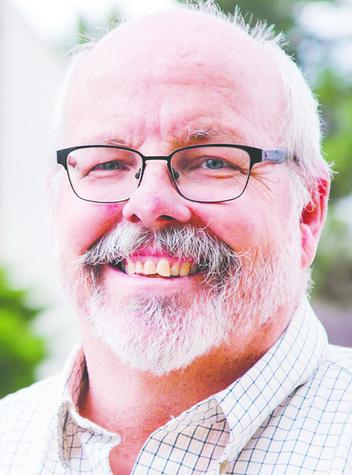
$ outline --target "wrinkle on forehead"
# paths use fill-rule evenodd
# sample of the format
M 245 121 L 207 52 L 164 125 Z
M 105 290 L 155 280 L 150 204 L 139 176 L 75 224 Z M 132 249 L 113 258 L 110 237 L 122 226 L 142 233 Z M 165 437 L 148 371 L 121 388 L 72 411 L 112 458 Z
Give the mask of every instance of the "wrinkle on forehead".
M 235 129 L 226 129 L 212 128 L 204 125 L 194 126 L 190 125 L 182 129 L 178 129 L 173 133 L 169 132 L 167 135 L 168 139 L 169 147 L 164 153 L 168 154 L 179 148 L 192 145 L 212 143 L 250 144 L 252 140 L 243 138 L 243 134 Z M 115 134 L 108 135 L 104 134 L 98 140 L 99 144 L 113 145 L 118 146 L 125 146 L 138 149 L 143 143 L 143 137 L 139 142 L 138 139 L 131 143 L 124 138 Z M 156 148 L 154 152 L 156 156 L 164 152 Z
M 82 113 L 82 108 L 77 109 L 76 123 L 79 123 L 80 137 L 79 143 L 99 143 L 124 144 L 133 148 L 138 148 L 146 141 L 160 141 L 170 145 L 170 150 L 194 143 L 205 141 L 236 143 L 255 145 L 255 138 L 249 133 L 248 120 L 241 110 L 236 111 L 235 105 L 229 107 L 227 103 L 220 105 L 223 96 L 216 95 L 213 101 L 209 102 L 210 91 L 200 92 L 189 91 L 189 98 L 181 88 L 181 99 L 175 101 L 176 91 L 161 96 L 154 90 L 154 97 L 148 99 L 146 94 L 122 97 L 116 95 L 107 108 L 98 104 L 91 104 L 88 112 Z M 154 153 L 161 153 L 157 142 Z

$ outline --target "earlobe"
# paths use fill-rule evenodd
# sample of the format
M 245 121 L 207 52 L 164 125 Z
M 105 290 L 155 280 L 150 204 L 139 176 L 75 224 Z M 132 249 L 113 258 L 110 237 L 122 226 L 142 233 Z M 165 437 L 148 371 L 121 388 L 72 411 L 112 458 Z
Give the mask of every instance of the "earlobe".
M 318 185 L 310 194 L 310 200 L 307 205 L 303 208 L 300 221 L 301 243 L 302 252 L 301 259 L 302 268 L 308 268 L 313 262 L 316 252 L 321 232 L 326 219 L 328 200 L 330 189 L 330 180 L 327 178 L 320 178 Z

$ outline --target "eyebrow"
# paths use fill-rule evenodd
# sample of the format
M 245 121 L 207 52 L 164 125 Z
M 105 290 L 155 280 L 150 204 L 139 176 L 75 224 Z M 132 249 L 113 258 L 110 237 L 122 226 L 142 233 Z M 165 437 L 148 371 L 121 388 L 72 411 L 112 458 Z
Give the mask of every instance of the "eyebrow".
M 113 145 L 120 146 L 118 145 L 128 146 L 128 143 L 124 139 L 117 137 L 114 138 L 106 140 L 103 141 L 103 145 Z
M 243 144 L 247 142 L 240 133 L 235 129 L 229 128 L 221 129 L 210 126 L 201 126 L 199 127 L 189 127 L 183 132 L 174 135 L 174 144 L 177 147 L 181 147 L 205 142 L 211 138 L 224 138 L 234 143 Z M 130 146 L 126 140 L 120 137 L 115 137 L 102 142 L 103 145 L 123 146 Z
M 187 144 L 195 143 L 216 135 L 219 134 L 217 130 L 213 128 L 208 127 L 206 128 L 197 128 L 192 130 L 192 129 L 188 130 L 185 137 L 184 138 L 184 142 Z
M 190 128 L 180 137 L 182 142 L 187 145 L 196 144 L 202 142 L 211 138 L 224 138 L 231 141 L 236 141 L 233 143 L 245 143 L 246 141 L 241 134 L 237 130 L 233 128 L 229 128 L 221 129 L 213 127 L 204 127 Z

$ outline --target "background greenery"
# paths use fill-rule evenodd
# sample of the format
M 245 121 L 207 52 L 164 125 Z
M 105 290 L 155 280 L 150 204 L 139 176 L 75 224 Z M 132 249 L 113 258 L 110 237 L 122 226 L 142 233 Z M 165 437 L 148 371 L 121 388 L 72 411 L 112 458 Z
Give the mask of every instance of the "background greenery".
M 352 96 L 351 79 L 336 68 L 331 58 L 331 44 L 327 45 L 321 38 L 303 29 L 298 20 L 299 11 L 297 2 L 289 0 L 274 0 L 270 1 L 252 0 L 219 0 L 219 4 L 224 11 L 233 12 L 237 3 L 248 20 L 253 23 L 257 20 L 267 20 L 275 25 L 276 30 L 285 32 L 290 42 L 287 50 L 307 73 L 321 104 L 325 136 L 323 145 L 327 159 L 335 163 L 334 167 L 336 174 L 332 189 L 328 222 L 322 237 L 318 255 L 313 268 L 313 278 L 316 284 L 313 293 L 313 297 L 323 299 L 340 306 L 347 306 L 352 304 L 352 246 L 351 231 L 342 217 L 339 209 L 343 199 L 352 194 Z M 35 335 L 32 324 L 42 309 L 31 307 L 28 303 L 28 293 L 24 290 L 15 290 L 9 285 L 4 269 L 0 269 L 0 396 L 4 395 L 29 384 L 35 380 L 35 368 L 46 355 L 43 339 Z M 81 17 L 78 27 L 82 39 L 96 28 Z M 321 51 L 320 59 L 312 65 L 306 53 L 313 49 Z M 108 21 L 116 21 L 119 12 L 113 11 Z
M 24 290 L 13 289 L 9 284 L 5 271 L 0 268 L 0 397 L 32 383 L 35 379 L 35 369 L 38 364 L 45 357 L 45 351 L 43 339 L 34 334 L 31 324 L 36 317 L 40 313 L 41 309 L 32 307 L 28 302 L 28 293 Z

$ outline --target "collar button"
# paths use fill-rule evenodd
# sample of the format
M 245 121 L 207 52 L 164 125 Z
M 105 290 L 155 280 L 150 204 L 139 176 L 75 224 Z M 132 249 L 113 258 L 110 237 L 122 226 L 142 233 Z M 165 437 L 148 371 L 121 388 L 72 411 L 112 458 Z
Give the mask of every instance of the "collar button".
M 222 463 L 219 464 L 220 473 L 221 475 L 226 473 L 226 471 L 229 465 L 229 460 L 225 459 Z

